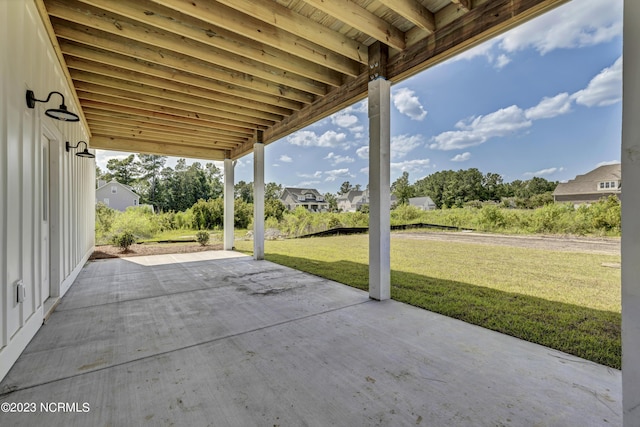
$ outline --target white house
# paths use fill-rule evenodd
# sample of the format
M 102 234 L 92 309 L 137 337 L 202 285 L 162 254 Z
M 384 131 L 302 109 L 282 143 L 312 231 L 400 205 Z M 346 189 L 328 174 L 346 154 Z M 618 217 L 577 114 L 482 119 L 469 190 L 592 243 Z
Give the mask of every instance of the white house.
M 96 204 L 101 203 L 115 210 L 124 211 L 129 207 L 134 206 L 139 206 L 139 200 L 140 196 L 135 193 L 131 187 L 113 180 L 105 184 L 102 180 L 96 191 Z
M 436 209 L 436 205 L 430 197 L 427 196 L 423 197 L 417 197 L 409 198 L 409 205 L 417 207 L 422 210 L 431 210 Z
M 89 141 L 89 132 L 82 121 L 61 121 L 48 116 L 64 115 L 62 104 L 71 112 L 80 115 L 80 110 L 34 2 L 30 1 L 0 1 L 0 61 L 2 84 L 0 88 L 0 190 L 0 276 L 2 280 L 0 328 L 0 378 L 4 377 L 20 354 L 42 325 L 43 321 L 69 288 L 94 248 L 95 160 L 76 156 L 84 147 L 79 141 Z M 50 102 L 26 101 L 28 89 L 33 91 L 33 99 L 46 100 L 50 95 Z

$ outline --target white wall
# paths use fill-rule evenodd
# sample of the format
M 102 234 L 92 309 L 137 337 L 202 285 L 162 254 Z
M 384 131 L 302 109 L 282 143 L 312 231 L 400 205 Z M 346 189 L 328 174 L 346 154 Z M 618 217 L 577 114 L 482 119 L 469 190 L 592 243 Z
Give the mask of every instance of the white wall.
M 32 89 L 38 99 L 45 99 L 51 90 L 65 93 L 65 102 L 70 111 L 78 112 L 79 108 L 74 101 L 35 5 L 30 1 L 0 1 L 0 287 L 0 380 L 4 377 L 19 355 L 42 324 L 46 309 L 66 292 L 93 249 L 94 239 L 95 162 L 91 159 L 83 159 L 65 151 L 65 140 L 75 145 L 79 140 L 87 140 L 87 133 L 80 122 L 70 123 L 54 120 L 44 115 L 45 108 L 58 108 L 62 99 L 55 94 L 48 104 L 37 103 L 35 109 L 27 108 L 25 99 L 26 89 Z M 16 303 L 16 283 L 21 280 L 27 292 L 24 302 Z M 52 283 L 48 288 L 51 296 L 48 300 L 43 292 L 43 282 L 50 277 Z M 51 201 L 47 210 L 44 202 L 48 194 Z M 51 244 L 44 243 L 48 233 Z M 48 226 L 42 221 L 46 214 Z M 50 159 L 46 159 L 47 149 Z

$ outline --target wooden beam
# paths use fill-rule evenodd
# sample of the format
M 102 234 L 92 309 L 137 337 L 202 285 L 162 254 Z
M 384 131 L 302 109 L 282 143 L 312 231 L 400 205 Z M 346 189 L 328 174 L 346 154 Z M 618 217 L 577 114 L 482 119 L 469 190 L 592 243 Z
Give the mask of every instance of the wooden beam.
M 137 113 L 144 114 L 169 120 L 173 119 L 187 124 L 191 122 L 207 127 L 235 131 L 240 133 L 253 135 L 256 126 L 251 126 L 246 123 L 218 116 L 213 116 L 200 112 L 196 112 L 192 110 L 182 110 L 177 108 L 148 103 L 112 96 L 78 90 L 78 95 L 84 108 L 85 104 L 90 107 L 99 104 L 101 109 L 109 111 L 116 111 L 123 112 L 134 111 Z
M 310 62 L 347 75 L 353 76 L 359 73 L 360 67 L 356 60 L 344 57 L 325 47 L 321 44 L 313 43 L 254 18 L 244 14 L 235 9 L 216 2 L 196 2 L 189 0 L 152 0 L 153 2 L 178 11 L 182 13 L 196 18 L 207 23 L 234 33 L 270 47 L 277 49 L 281 52 L 287 52 L 295 56 Z M 285 66 L 286 58 L 283 58 L 281 65 Z
M 256 99 L 260 97 L 275 99 L 281 98 L 300 103 L 311 103 L 315 99 L 314 95 L 295 89 L 285 88 L 260 79 L 233 79 L 230 73 L 202 65 L 203 70 L 199 73 L 195 73 L 185 70 L 176 70 L 175 68 L 120 54 L 93 48 L 64 40 L 59 43 L 62 51 L 66 56 L 67 64 L 72 67 L 69 63 L 69 57 L 99 64 L 108 65 L 131 71 L 147 74 L 167 79 L 171 79 L 196 86 L 200 86 L 226 93 L 232 92 L 240 96 L 244 95 L 250 99 Z
M 72 1 L 46 0 L 47 9 L 51 15 L 115 35 L 127 38 L 134 42 L 139 42 L 187 55 L 194 58 L 204 60 L 212 64 L 218 64 L 227 68 L 234 69 L 236 64 L 244 62 L 245 58 L 181 36 L 149 26 L 125 20 L 108 12 L 101 12 L 90 6 L 84 6 L 88 11 L 84 11 L 71 7 Z M 308 61 L 302 64 L 297 60 L 287 64 L 290 69 L 294 66 L 296 71 L 289 70 L 302 76 L 335 86 L 339 85 L 343 76 L 338 72 Z M 282 65 L 287 63 L 283 60 Z
M 99 124 L 103 126 L 109 126 L 113 128 L 118 128 L 132 130 L 143 130 L 170 135 L 177 135 L 197 139 L 207 139 L 225 141 L 235 144 L 240 143 L 248 136 L 240 135 L 230 135 L 223 131 L 218 132 L 211 130 L 204 130 L 192 127 L 188 129 L 181 127 L 172 125 L 172 123 L 160 123 L 147 120 L 143 117 L 123 117 L 107 112 L 91 109 L 86 109 L 87 119 L 92 126 Z
M 98 134 L 92 136 L 90 140 L 90 145 L 92 149 L 99 149 L 121 151 L 133 153 L 144 153 L 170 156 L 191 158 L 213 160 L 224 160 L 227 150 L 212 148 L 190 146 L 188 145 L 176 145 L 168 143 L 161 143 L 150 141 L 139 141 L 126 138 L 116 138 Z
M 468 12 L 472 9 L 472 0 L 451 0 L 451 2 L 459 6 L 463 11 Z
M 135 72 L 115 65 L 100 64 L 95 62 L 68 56 L 66 59 L 69 69 L 135 82 L 164 89 L 187 93 L 196 94 L 201 97 L 245 107 L 286 115 L 290 114 L 294 110 L 301 108 L 301 103 L 252 91 L 248 91 L 243 88 L 234 87 L 199 77 L 184 74 L 154 66 L 149 66 L 142 63 L 134 63 L 128 68 L 134 68 Z
M 267 144 L 271 143 L 320 120 L 336 112 L 365 98 L 367 94 L 367 89 L 369 80 L 368 72 L 364 72 L 356 79 L 352 79 L 340 88 L 334 90 L 314 103 L 305 107 L 268 128 L 264 132 L 264 143 Z M 236 159 L 248 154 L 252 149 L 252 142 L 247 142 L 231 152 L 231 158 Z
M 45 29 L 50 42 L 52 44 L 56 57 L 64 75 L 76 105 L 79 107 L 80 103 L 71 77 L 67 68 L 66 63 L 58 42 L 55 31 L 53 27 L 46 7 L 43 0 L 35 0 L 35 4 Z M 86 119 L 80 107 L 77 112 L 83 125 L 85 131 L 90 138 L 91 133 Z
M 243 142 L 231 143 L 230 142 L 216 139 L 189 138 L 184 136 L 169 135 L 158 132 L 154 132 L 137 129 L 121 128 L 96 123 L 92 124 L 90 120 L 90 123 L 95 133 L 115 137 L 125 137 L 132 140 L 149 141 L 171 143 L 177 145 L 186 145 L 206 147 L 213 147 L 229 149 L 238 145 Z
M 235 84 L 242 84 L 246 81 L 265 86 L 276 84 L 276 88 L 291 88 L 317 95 L 324 95 L 327 90 L 326 85 L 311 79 L 270 67 L 256 61 L 246 60 L 239 62 L 235 62 L 233 68 L 220 68 L 226 65 L 232 65 L 231 57 L 220 56 L 220 61 L 214 64 L 179 53 L 147 45 L 94 29 L 80 26 L 54 18 L 55 31 L 60 38 L 134 58 L 157 64 Z
M 246 119 L 251 118 L 257 118 L 266 120 L 279 121 L 284 115 L 263 111 L 253 110 L 246 107 L 238 106 L 229 100 L 225 102 L 210 98 L 187 94 L 181 92 L 135 83 L 130 81 L 92 74 L 81 71 L 73 70 L 72 76 L 77 87 L 83 82 L 98 85 L 120 91 L 135 93 L 144 96 L 141 98 L 150 97 L 161 98 L 173 102 L 180 102 L 183 104 L 189 104 L 213 108 L 220 111 L 224 111 L 235 114 L 245 116 Z
M 378 17 L 350 0 L 303 0 L 307 3 L 346 24 L 396 49 L 401 50 L 405 49 L 405 40 L 404 33 L 389 23 Z
M 215 132 L 226 135 L 240 137 L 249 137 L 253 134 L 253 130 L 234 127 L 219 123 L 211 123 L 203 120 L 158 113 L 122 106 L 117 107 L 113 105 L 89 100 L 82 100 L 82 109 L 87 113 L 99 114 L 110 117 L 140 120 L 150 123 L 172 126 L 185 129 L 206 132 Z
M 130 91 L 121 90 L 88 82 L 76 81 L 75 83 L 77 91 L 81 91 L 129 100 L 139 102 L 143 104 L 165 107 L 190 112 L 197 118 L 199 114 L 203 114 L 214 117 L 233 120 L 237 123 L 241 123 L 252 128 L 259 126 L 271 126 L 275 121 L 231 113 L 223 110 L 216 109 L 214 104 L 207 107 L 184 102 L 166 99 L 165 97 L 148 95 Z
M 306 18 L 286 7 L 272 1 L 262 0 L 217 0 L 218 2 L 259 20 L 327 48 L 339 54 L 364 64 L 367 64 L 367 47 L 310 19 Z
M 436 31 L 435 19 L 435 15 L 416 0 L 378 0 L 383 4 L 428 33 L 432 33 Z

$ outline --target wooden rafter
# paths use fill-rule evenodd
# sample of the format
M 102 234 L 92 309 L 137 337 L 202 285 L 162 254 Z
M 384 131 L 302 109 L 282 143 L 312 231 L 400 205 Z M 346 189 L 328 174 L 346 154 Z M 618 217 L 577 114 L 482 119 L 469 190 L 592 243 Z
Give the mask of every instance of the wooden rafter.
M 212 159 L 237 158 L 249 153 L 258 135 L 268 144 L 364 98 L 370 77 L 384 77 L 397 82 L 562 3 L 567 0 L 165 0 L 34 0 L 38 8 L 58 59 L 81 107 L 79 112 L 90 133 L 90 146 L 98 148 Z

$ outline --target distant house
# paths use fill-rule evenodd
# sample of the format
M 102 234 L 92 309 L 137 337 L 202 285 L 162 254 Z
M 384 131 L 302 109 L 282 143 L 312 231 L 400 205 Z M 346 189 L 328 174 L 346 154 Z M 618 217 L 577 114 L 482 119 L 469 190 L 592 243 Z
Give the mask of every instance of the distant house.
M 351 190 L 344 194 L 339 195 L 336 200 L 338 209 L 343 212 L 356 212 L 363 204 L 367 204 L 369 202 L 365 198 L 366 196 L 365 191 L 355 190 Z
M 107 183 L 103 181 L 99 181 L 99 186 L 96 190 L 96 204 L 100 202 L 113 209 L 121 211 L 125 211 L 127 207 L 139 205 L 139 196 L 130 187 L 113 180 Z
M 621 165 L 619 164 L 601 166 L 583 175 L 576 176 L 576 178 L 565 183 L 559 183 L 553 194 L 555 202 L 570 202 L 576 204 L 592 203 L 612 195 L 621 198 Z
M 412 206 L 418 207 L 419 209 L 427 211 L 427 210 L 431 210 L 436 209 L 436 205 L 430 197 L 412 197 L 414 198 L 409 198 L 409 204 Z
M 282 192 L 280 199 L 289 211 L 296 209 L 299 205 L 312 212 L 321 212 L 328 211 L 329 207 L 329 203 L 324 198 L 316 189 L 299 188 L 285 187 Z
M 365 205 L 369 205 L 370 201 L 369 196 L 369 190 L 367 189 L 363 191 L 357 190 L 351 190 L 348 192 L 337 197 L 337 207 L 343 212 L 355 212 L 361 209 L 361 207 Z M 395 195 L 391 194 L 390 197 L 390 206 L 393 206 L 397 199 Z

